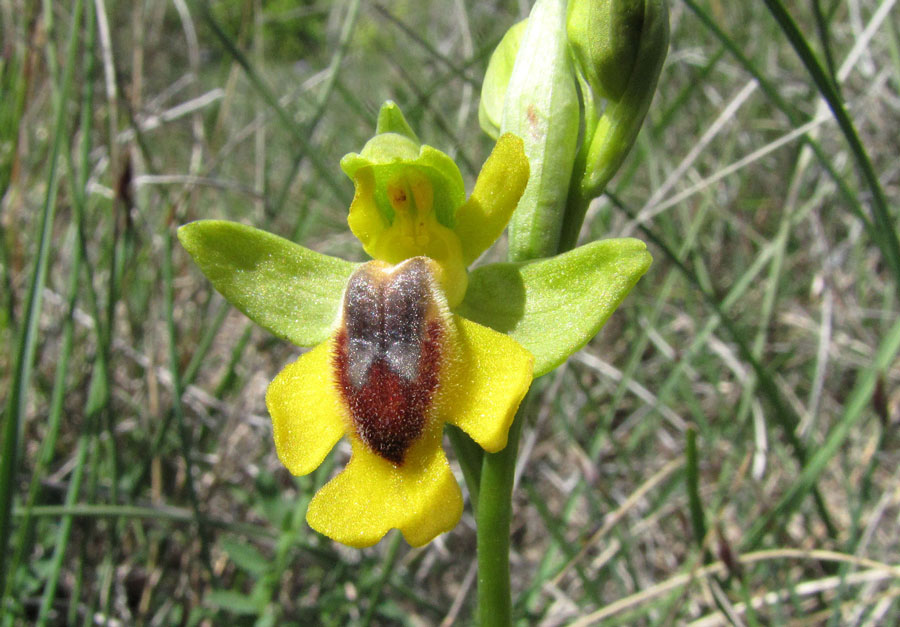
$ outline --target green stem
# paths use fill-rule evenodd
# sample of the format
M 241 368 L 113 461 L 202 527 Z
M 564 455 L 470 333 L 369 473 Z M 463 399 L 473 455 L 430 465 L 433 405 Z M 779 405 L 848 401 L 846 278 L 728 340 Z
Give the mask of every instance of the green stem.
M 501 452 L 484 454 L 477 513 L 478 611 L 480 626 L 507 626 L 512 624 L 509 565 L 509 543 L 511 512 L 511 500 L 518 445 L 523 419 L 523 409 L 527 404 L 524 400 L 509 431 L 507 446 Z

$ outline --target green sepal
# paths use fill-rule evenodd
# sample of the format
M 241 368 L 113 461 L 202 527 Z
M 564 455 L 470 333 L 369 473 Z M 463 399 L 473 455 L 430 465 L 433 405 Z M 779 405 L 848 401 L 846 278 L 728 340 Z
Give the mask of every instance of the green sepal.
M 351 274 L 359 265 L 310 250 L 288 240 L 258 229 L 229 221 L 201 220 L 179 227 L 178 239 L 216 289 L 233 305 L 255 322 L 278 336 L 304 347 L 319 344 L 329 336 L 338 319 L 344 289 Z
M 485 133 L 495 140 L 499 139 L 505 96 L 522 38 L 527 24 L 527 18 L 509 28 L 492 54 L 489 61 L 482 86 L 478 113 L 480 126 Z
M 428 145 L 421 145 L 406 135 L 391 132 L 378 134 L 368 141 L 361 153 L 351 153 L 343 157 L 340 163 L 342 169 L 356 184 L 356 176 L 364 168 L 372 168 L 375 182 L 375 203 L 389 224 L 393 221 L 393 210 L 386 193 L 387 184 L 398 175 L 411 168 L 417 169 L 432 182 L 434 193 L 434 209 L 437 220 L 443 225 L 451 229 L 455 224 L 455 211 L 465 200 L 465 185 L 458 167 L 448 155 Z
M 494 264 L 481 267 L 470 273 L 467 293 L 456 313 L 511 336 L 535 356 L 534 377 L 542 376 L 561 364 L 572 354 L 581 348 L 595 335 L 649 267 L 652 260 L 644 242 L 629 238 L 596 241 L 555 257 L 530 262 Z
M 376 127 L 376 134 L 390 133 L 394 133 L 405 136 L 417 144 L 421 143 L 413 130 L 408 123 L 399 107 L 395 102 L 388 100 L 383 103 L 378 115 Z

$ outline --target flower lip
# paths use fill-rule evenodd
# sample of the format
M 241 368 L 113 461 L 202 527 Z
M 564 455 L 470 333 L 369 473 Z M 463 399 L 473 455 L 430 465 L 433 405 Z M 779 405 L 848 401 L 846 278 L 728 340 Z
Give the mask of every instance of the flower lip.
M 427 424 L 434 394 L 438 386 L 446 336 L 446 305 L 432 275 L 431 261 L 423 257 L 416 257 L 394 267 L 378 262 L 367 263 L 352 275 L 345 292 L 342 323 L 336 337 L 333 361 L 339 391 L 349 412 L 353 429 L 362 442 L 378 455 L 395 464 L 402 464 L 407 450 L 421 435 Z

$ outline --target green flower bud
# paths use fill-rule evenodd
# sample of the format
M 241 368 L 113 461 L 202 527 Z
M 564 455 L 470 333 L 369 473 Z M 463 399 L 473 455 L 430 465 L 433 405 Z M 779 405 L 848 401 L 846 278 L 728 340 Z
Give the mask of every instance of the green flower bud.
M 446 154 L 430 146 L 421 144 L 397 105 L 391 101 L 386 101 L 379 112 L 375 136 L 368 141 L 360 153 L 350 153 L 341 159 L 341 168 L 357 185 L 364 176 L 372 176 L 375 205 L 387 223 L 392 223 L 394 218 L 394 207 L 390 197 L 389 188 L 398 176 L 408 171 L 415 170 L 428 179 L 434 191 L 434 211 L 438 221 L 449 229 L 455 225 L 455 211 L 465 201 L 465 188 L 461 173 L 453 160 Z
M 567 0 L 537 0 L 529 17 L 508 30 L 490 59 L 481 94 L 479 121 L 486 133 L 495 138 L 507 131 L 523 138 L 532 176 L 509 227 L 509 249 L 511 259 L 543 257 L 574 247 L 590 200 L 600 195 L 631 149 L 650 105 L 668 46 L 668 13 L 666 0 Z
M 632 72 L 640 43 L 644 13 L 645 0 L 570 0 L 567 13 L 567 34 L 577 69 L 597 95 L 610 100 L 619 100 L 624 92 Z
M 668 47 L 668 12 L 666 0 L 571 0 L 568 17 L 568 33 L 584 97 L 585 125 L 583 144 L 578 159 L 575 175 L 581 177 L 579 184 L 571 190 L 561 240 L 563 249 L 574 246 L 590 200 L 602 194 L 608 182 L 618 170 L 634 143 L 652 100 Z M 600 117 L 600 100 L 606 98 L 606 103 Z

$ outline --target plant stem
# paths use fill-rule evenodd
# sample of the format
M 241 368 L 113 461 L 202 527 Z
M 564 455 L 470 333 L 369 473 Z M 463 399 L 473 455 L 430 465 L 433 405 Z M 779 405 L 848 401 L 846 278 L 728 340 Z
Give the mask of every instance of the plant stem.
M 501 452 L 484 454 L 477 512 L 478 604 L 479 623 L 483 627 L 512 625 L 509 562 L 511 502 L 515 465 L 524 411 L 527 404 L 524 400 L 509 431 L 507 446 Z

